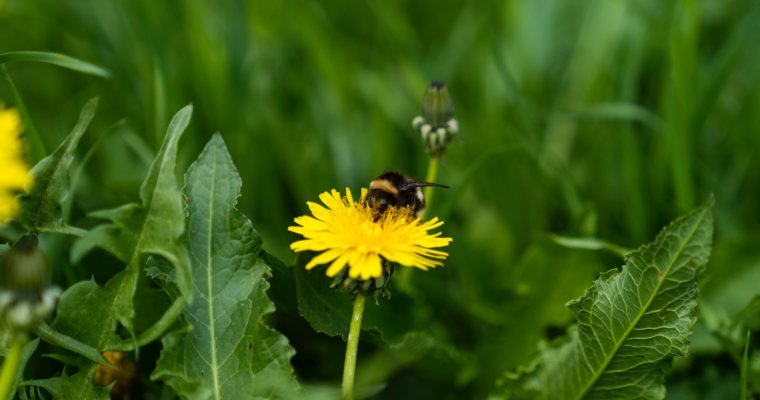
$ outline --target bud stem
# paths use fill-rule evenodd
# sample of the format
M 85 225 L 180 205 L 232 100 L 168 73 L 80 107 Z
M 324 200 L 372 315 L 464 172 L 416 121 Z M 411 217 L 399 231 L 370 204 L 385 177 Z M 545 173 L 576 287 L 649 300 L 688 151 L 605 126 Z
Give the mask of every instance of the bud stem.
M 18 339 L 12 339 L 11 344 L 9 348 L 4 361 L 0 370 L 0 399 L 9 399 L 11 391 L 14 385 L 21 360 L 21 356 L 23 345 L 22 341 Z
M 411 268 L 402 268 L 399 272 L 396 281 L 397 287 L 410 294 L 412 289 L 410 285 L 411 273 Z M 431 156 L 429 162 L 425 182 L 436 182 L 438 167 L 440 163 L 440 158 L 437 156 Z M 430 186 L 424 188 L 425 208 L 420 216 L 420 220 L 424 220 L 426 211 L 429 210 L 434 191 L 434 187 Z
M 431 156 L 429 161 L 427 174 L 425 181 L 428 182 L 436 182 L 437 176 L 437 172 L 440 160 L 440 158 L 436 156 Z M 429 209 L 433 197 L 434 191 L 432 186 L 424 187 L 424 192 L 425 202 L 426 206 L 422 216 L 420 217 L 421 221 L 424 217 L 425 210 Z
M 354 389 L 356 362 L 358 346 L 365 300 L 365 295 L 357 294 L 354 301 L 347 343 L 344 366 L 342 386 L 342 400 L 353 400 L 354 396 Z

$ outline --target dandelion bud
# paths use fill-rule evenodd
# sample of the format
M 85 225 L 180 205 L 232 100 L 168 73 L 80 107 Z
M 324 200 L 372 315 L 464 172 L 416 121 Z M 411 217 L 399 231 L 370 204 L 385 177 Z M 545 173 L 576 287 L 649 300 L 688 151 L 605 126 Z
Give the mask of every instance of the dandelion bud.
M 434 157 L 440 157 L 448 144 L 458 132 L 459 129 L 457 121 L 453 118 L 453 108 L 451 98 L 445 83 L 438 81 L 434 81 L 428 87 L 423 99 L 423 116 L 418 116 L 414 118 L 412 125 L 415 130 L 419 131 L 428 154 Z
M 51 269 L 49 261 L 47 257 L 37 246 L 37 239 L 32 236 L 25 236 L 18 241 L 6 255 L 0 264 L 0 287 L 13 290 L 19 292 L 26 292 L 31 294 L 39 292 L 50 283 Z
M 14 332 L 23 332 L 35 329 L 54 309 L 61 289 L 50 286 L 51 276 L 51 269 L 49 261 L 45 254 L 37 245 L 37 238 L 33 236 L 25 236 L 15 243 L 0 261 L 0 325 Z
M 453 110 L 451 98 L 449 94 L 447 86 L 442 81 L 432 81 L 428 87 L 423 99 L 423 116 L 426 121 L 436 127 L 443 126 L 453 116 Z

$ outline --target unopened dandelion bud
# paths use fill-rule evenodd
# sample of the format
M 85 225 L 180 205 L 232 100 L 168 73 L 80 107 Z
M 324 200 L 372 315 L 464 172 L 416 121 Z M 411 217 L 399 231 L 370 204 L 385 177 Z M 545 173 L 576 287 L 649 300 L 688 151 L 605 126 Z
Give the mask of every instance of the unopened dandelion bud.
M 452 118 L 447 123 L 447 130 L 449 135 L 453 136 L 457 134 L 459 130 L 459 128 L 458 123 L 456 119 Z
M 429 136 L 432 131 L 433 130 L 431 125 L 429 124 L 424 124 L 420 126 L 420 132 L 423 138 L 424 139 L 425 139 Z
M 412 127 L 416 130 L 421 130 L 422 126 L 426 124 L 425 119 L 421 116 L 417 116 L 413 119 L 412 123 Z
M 423 98 L 423 116 L 426 121 L 435 127 L 444 126 L 447 121 L 453 116 L 453 110 L 452 103 L 447 86 L 442 81 L 433 81 L 429 85 Z
M 435 81 L 429 85 L 423 98 L 423 116 L 415 117 L 412 123 L 413 127 L 420 132 L 427 153 L 434 157 L 441 157 L 448 144 L 459 131 L 458 123 L 453 117 L 453 108 L 451 98 L 446 86 L 443 82 Z
M 45 254 L 37 245 L 37 238 L 33 236 L 25 236 L 14 244 L 0 262 L 0 326 L 17 333 L 31 331 L 50 315 L 54 309 L 61 292 L 59 288 L 49 286 L 52 272 L 48 258 Z
M 37 245 L 37 239 L 32 236 L 25 236 L 18 241 L 8 252 L 0 264 L 0 287 L 12 290 L 18 292 L 39 293 L 50 283 L 51 275 L 51 269 L 49 261 L 47 257 L 44 253 Z

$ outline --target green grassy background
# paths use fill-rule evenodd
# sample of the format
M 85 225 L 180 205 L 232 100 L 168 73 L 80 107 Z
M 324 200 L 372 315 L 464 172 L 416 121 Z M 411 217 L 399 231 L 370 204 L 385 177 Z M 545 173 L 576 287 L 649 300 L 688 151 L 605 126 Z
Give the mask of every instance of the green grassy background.
M 418 308 L 437 343 L 428 353 L 398 355 L 371 338 L 361 348 L 359 379 L 368 384 L 388 382 L 378 398 L 463 398 L 484 396 L 505 371 L 527 361 L 538 340 L 561 334 L 572 318 L 563 303 L 582 294 L 601 270 L 621 265 L 621 260 L 608 254 L 558 247 L 546 233 L 601 238 L 630 248 L 651 240 L 663 224 L 715 195 L 716 234 L 714 253 L 703 283 L 700 316 L 690 358 L 678 361 L 667 385 L 670 398 L 723 398 L 739 395 L 739 364 L 744 335 L 737 326 L 758 327 L 758 305 L 737 316 L 760 290 L 760 163 L 760 4 L 755 1 L 565 0 L 471 2 L 419 1 L 348 2 L 196 1 L 4 0 L 0 9 L 0 52 L 26 50 L 57 51 L 110 68 L 113 77 L 105 80 L 42 64 L 8 64 L 9 71 L 48 150 L 55 148 L 73 125 L 80 107 L 92 96 L 101 96 L 100 112 L 80 147 L 80 163 L 93 148 L 75 195 L 71 224 L 87 228 L 95 223 L 85 213 L 133 200 L 171 115 L 188 102 L 196 106 L 189 133 L 181 144 L 182 171 L 216 130 L 222 133 L 245 183 L 239 205 L 263 237 L 265 248 L 288 264 L 295 258 L 287 246 L 295 237 L 285 229 L 320 192 L 336 187 L 357 189 L 388 167 L 422 178 L 428 161 L 410 121 L 421 111 L 420 99 L 429 80 L 445 80 L 453 97 L 462 139 L 450 146 L 437 180 L 452 187 L 438 193 L 429 213 L 446 219 L 443 232 L 454 239 L 446 267 L 429 273 L 413 272 L 413 306 Z M 284 283 L 272 289 L 279 310 L 272 322 L 290 338 L 298 353 L 293 362 L 303 382 L 337 382 L 342 366 L 342 342 L 310 332 L 293 307 L 286 271 L 277 272 Z M 65 266 L 58 283 L 65 286 L 116 267 L 105 255 L 89 257 L 82 265 L 66 266 L 68 245 L 53 246 L 53 256 Z M 760 356 L 753 357 L 750 382 L 760 388 Z M 1 82 L 0 101 L 14 105 L 6 82 Z M 143 390 L 153 390 L 146 378 Z

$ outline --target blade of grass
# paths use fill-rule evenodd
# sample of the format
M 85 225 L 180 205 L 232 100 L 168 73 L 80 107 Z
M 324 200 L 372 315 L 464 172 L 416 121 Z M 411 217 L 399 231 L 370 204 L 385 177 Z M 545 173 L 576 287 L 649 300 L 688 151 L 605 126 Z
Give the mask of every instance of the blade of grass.
M 615 244 L 596 238 L 568 237 L 549 233 L 548 236 L 553 242 L 560 246 L 572 249 L 597 250 L 605 250 L 623 258 L 628 254 L 631 250 Z
M 746 339 L 744 351 L 741 368 L 741 392 L 740 399 L 745 400 L 749 399 L 747 390 L 748 384 L 747 378 L 748 360 L 749 348 L 751 332 L 752 331 L 748 330 L 746 335 Z
M 683 212 L 693 207 L 695 203 L 695 187 L 693 179 L 692 140 L 693 135 L 691 123 L 694 110 L 694 96 L 697 79 L 697 47 L 699 23 L 696 6 L 694 0 L 683 0 L 675 6 L 674 18 L 671 22 L 669 44 L 669 60 L 672 77 L 672 83 L 667 122 L 669 127 L 671 170 L 676 205 L 679 211 Z
M 571 115 L 581 119 L 586 119 L 602 121 L 609 121 L 638 122 L 643 124 L 655 132 L 661 131 L 662 127 L 662 122 L 656 114 L 642 106 L 634 103 L 621 101 L 619 102 L 608 102 L 593 104 L 577 108 L 573 108 L 560 111 L 566 111 Z
M 155 148 L 159 148 L 163 138 L 163 130 L 166 125 L 166 104 L 165 81 L 161 66 L 157 57 L 154 57 L 153 62 L 153 116 L 154 122 L 153 126 L 154 130 L 154 144 Z
M 0 54 L 0 64 L 12 62 L 40 62 L 55 65 L 72 70 L 99 77 L 106 78 L 110 78 L 110 70 L 67 55 L 51 52 L 29 51 L 19 51 L 17 52 L 11 52 Z
M 0 72 L 7 82 L 11 90 L 14 99 L 15 105 L 22 117 L 25 132 L 28 139 L 30 160 L 33 165 L 47 156 L 47 152 L 45 148 L 44 144 L 29 115 L 20 94 L 17 89 L 4 64 L 0 61 Z

